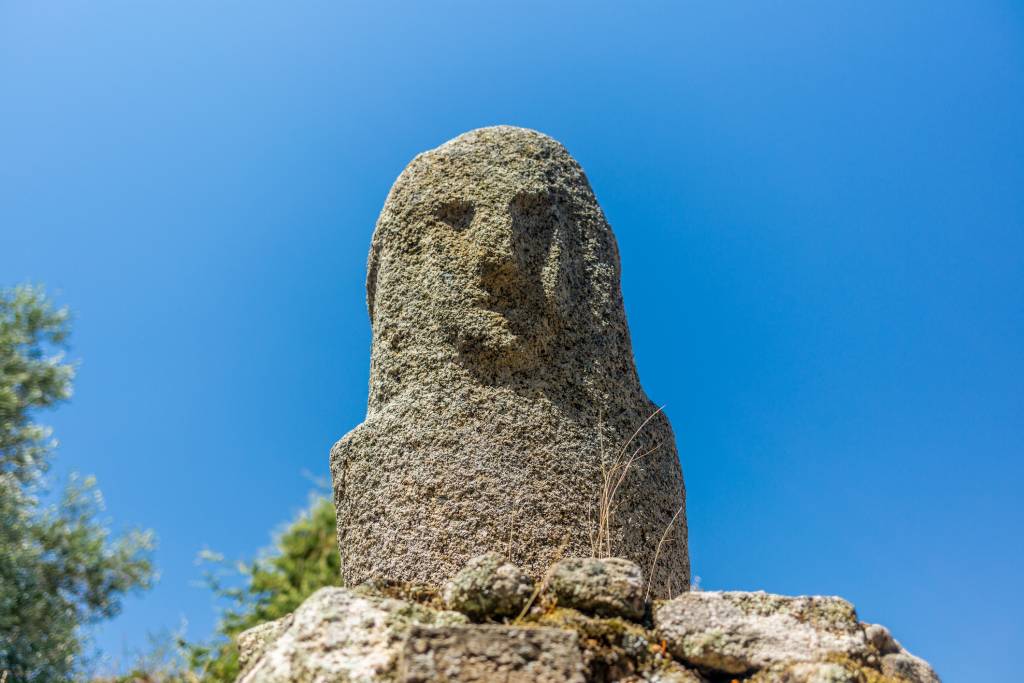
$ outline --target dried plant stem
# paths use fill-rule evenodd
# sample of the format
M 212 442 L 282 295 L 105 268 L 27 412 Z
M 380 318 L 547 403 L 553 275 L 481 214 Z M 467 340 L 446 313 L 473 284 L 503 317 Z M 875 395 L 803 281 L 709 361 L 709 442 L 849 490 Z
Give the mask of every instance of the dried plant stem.
M 604 543 L 602 550 L 604 556 L 612 556 L 611 539 L 611 525 L 615 510 L 615 497 L 620 487 L 634 464 L 641 459 L 652 453 L 660 447 L 660 443 L 647 451 L 640 453 L 639 449 L 632 454 L 628 460 L 616 463 L 609 471 L 602 494 L 599 532 L 603 539 Z
M 652 563 L 648 576 L 648 583 L 645 595 L 645 602 L 649 599 L 650 593 L 652 586 L 655 571 L 661 550 L 666 541 L 671 530 L 679 516 L 683 512 L 685 505 L 679 508 L 668 523 L 656 547 L 656 551 Z M 671 589 L 668 597 L 671 598 Z
M 602 447 L 601 464 L 602 486 L 598 504 L 598 516 L 596 532 L 592 532 L 591 537 L 592 555 L 596 557 L 612 557 L 611 528 L 615 510 L 615 496 L 635 463 L 652 453 L 660 447 L 660 443 L 648 450 L 641 452 L 643 448 L 638 448 L 627 456 L 630 446 L 643 429 L 665 408 L 662 406 L 644 420 L 620 449 L 611 463 L 605 461 Z

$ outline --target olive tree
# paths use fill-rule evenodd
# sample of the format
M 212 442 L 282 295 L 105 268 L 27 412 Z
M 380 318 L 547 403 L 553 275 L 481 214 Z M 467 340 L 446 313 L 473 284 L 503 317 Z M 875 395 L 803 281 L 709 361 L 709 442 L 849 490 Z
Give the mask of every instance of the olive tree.
M 74 677 L 83 649 L 85 626 L 118 614 L 125 593 L 150 586 L 153 575 L 150 553 L 154 542 L 149 532 L 135 532 L 115 537 L 101 520 L 102 498 L 93 478 L 74 476 L 61 493 L 48 490 L 46 475 L 56 444 L 49 429 L 36 421 L 37 413 L 66 401 L 71 397 L 75 366 L 64 358 L 70 326 L 67 308 L 56 308 L 40 288 L 25 286 L 0 291 L 0 674 L 9 683 L 63 681 Z

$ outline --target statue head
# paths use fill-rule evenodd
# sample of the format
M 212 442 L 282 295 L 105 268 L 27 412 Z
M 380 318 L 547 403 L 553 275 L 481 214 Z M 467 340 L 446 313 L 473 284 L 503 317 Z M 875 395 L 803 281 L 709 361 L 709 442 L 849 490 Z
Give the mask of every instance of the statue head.
M 415 158 L 395 182 L 376 226 L 368 264 L 367 296 L 373 329 L 370 408 L 402 392 L 406 387 L 458 383 L 460 376 L 488 384 L 504 383 L 518 390 L 541 389 L 553 384 L 594 385 L 602 372 L 623 370 L 605 366 L 626 354 L 630 361 L 627 375 L 635 380 L 619 289 L 619 266 L 615 240 L 580 166 L 558 142 L 532 130 L 501 126 L 472 131 Z

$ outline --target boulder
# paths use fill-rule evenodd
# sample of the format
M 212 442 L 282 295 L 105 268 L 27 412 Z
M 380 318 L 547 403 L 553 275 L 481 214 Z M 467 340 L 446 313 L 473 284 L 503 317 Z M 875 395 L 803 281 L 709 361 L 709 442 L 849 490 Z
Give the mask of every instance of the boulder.
M 401 600 L 369 595 L 361 595 L 344 588 L 322 588 L 312 595 L 298 608 L 273 642 L 266 644 L 238 679 L 239 683 L 325 683 L 337 681 L 364 682 L 376 681 L 394 673 L 403 647 L 403 638 L 413 624 L 451 625 L 467 621 L 463 615 L 446 611 L 437 611 Z M 258 640 L 255 635 L 243 635 L 239 643 Z
M 875 648 L 879 655 L 885 655 L 899 652 L 902 648 L 899 644 L 893 637 L 888 629 L 882 625 L 863 623 L 866 640 Z
M 519 615 L 534 592 L 534 582 L 523 570 L 511 563 L 505 561 L 504 557 L 494 551 L 472 559 L 445 587 L 444 599 L 448 608 L 462 613 L 477 621 L 489 618 L 514 617 Z
M 863 660 L 870 653 L 867 639 L 851 603 L 836 597 L 789 597 L 757 592 L 689 592 L 656 608 L 654 616 L 658 637 L 664 639 L 673 656 L 685 663 L 707 671 L 738 675 L 754 672 L 781 663 L 824 661 L 833 654 Z
M 634 620 L 640 620 L 645 614 L 645 585 L 641 569 L 636 563 L 622 558 L 572 558 L 558 561 L 552 569 L 547 589 L 557 598 L 559 605 L 576 609 L 582 612 L 602 616 L 616 616 Z
M 881 670 L 885 675 L 906 680 L 915 683 L 938 683 L 939 679 L 937 675 L 927 662 L 911 654 L 894 638 L 886 627 L 876 624 L 864 624 L 865 636 L 880 658 Z
M 928 663 L 902 649 L 901 651 L 883 656 L 881 660 L 881 669 L 884 675 L 903 679 L 912 683 L 939 683 L 940 679 Z

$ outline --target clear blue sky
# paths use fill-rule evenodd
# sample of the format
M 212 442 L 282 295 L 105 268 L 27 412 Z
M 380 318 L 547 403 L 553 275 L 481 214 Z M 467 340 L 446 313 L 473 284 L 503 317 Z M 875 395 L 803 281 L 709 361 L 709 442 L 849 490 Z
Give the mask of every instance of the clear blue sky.
M 208 635 L 217 617 L 193 560 L 204 546 L 244 558 L 270 543 L 270 531 L 304 506 L 311 485 L 303 471 L 326 478 L 330 443 L 363 419 L 370 338 L 362 285 L 370 234 L 391 182 L 413 155 L 474 127 L 502 123 L 533 127 L 560 139 L 584 166 L 620 241 L 625 298 L 642 382 L 673 419 L 687 483 L 694 569 L 705 588 L 839 594 L 855 602 L 863 619 L 883 623 L 950 681 L 1009 680 L 1017 675 L 1024 630 L 1022 587 L 1024 462 L 1024 5 L 971 0 L 962 2 L 616 3 L 497 3 L 11 2 L 0 3 L 0 285 L 41 281 L 76 313 L 73 355 L 83 360 L 73 402 L 48 416 L 62 441 L 57 470 L 97 474 L 115 524 L 152 527 L 159 535 L 160 584 L 97 632 L 97 642 L 112 656 L 186 617 L 192 637 Z

